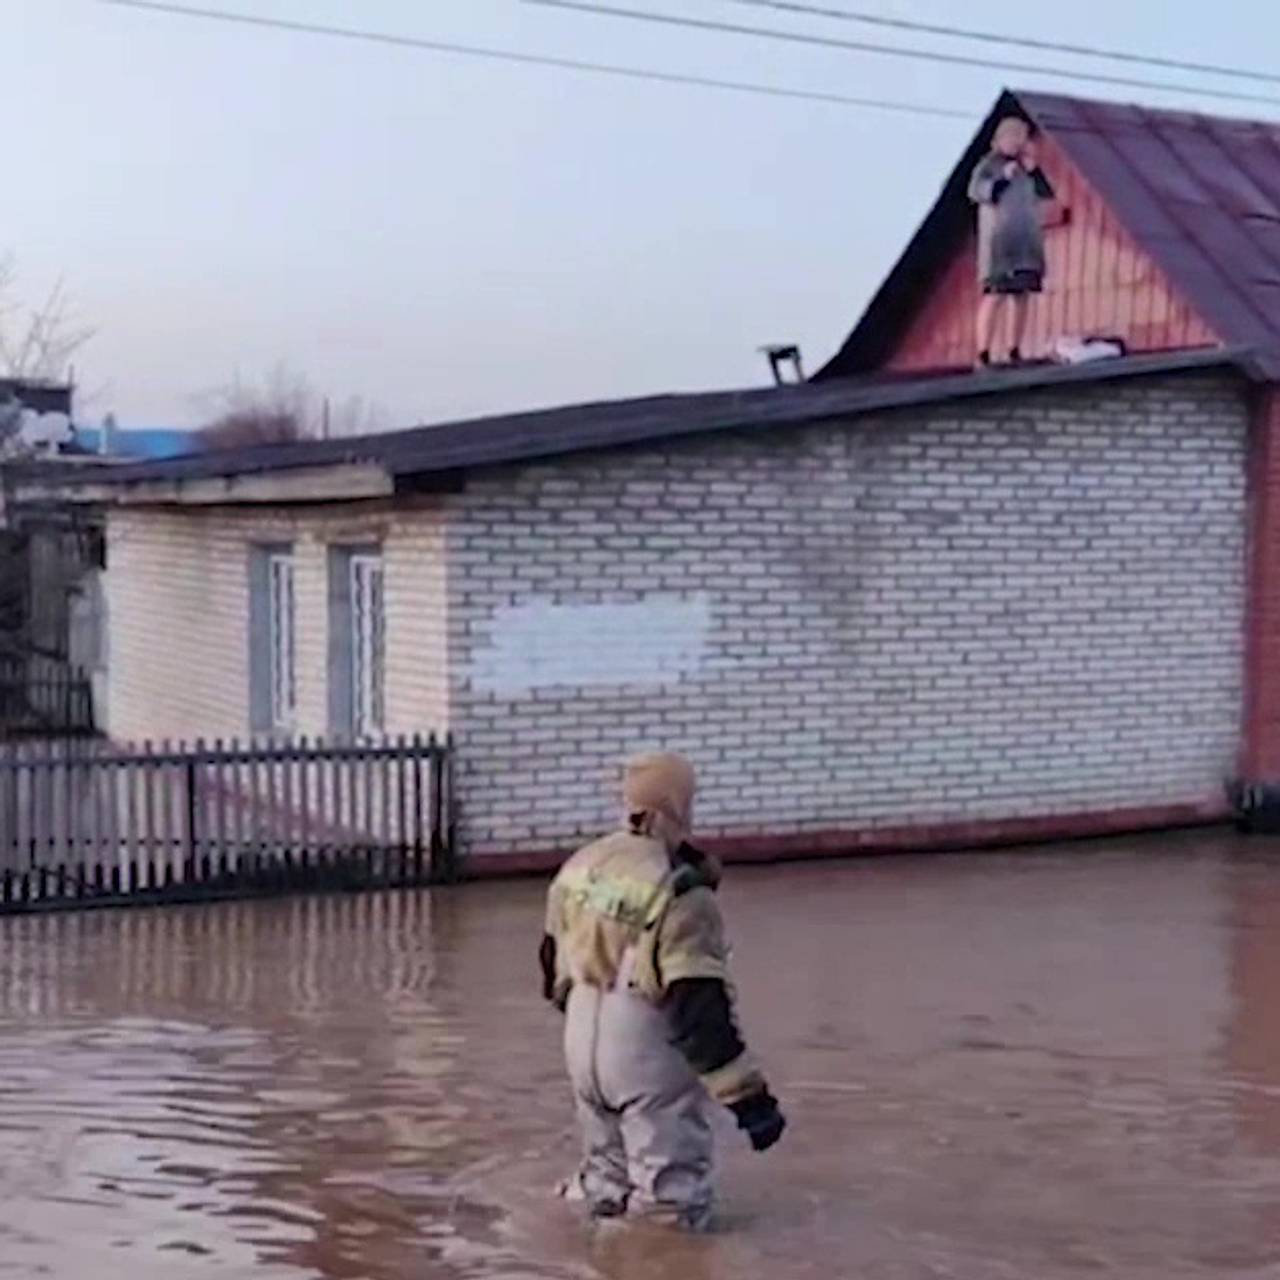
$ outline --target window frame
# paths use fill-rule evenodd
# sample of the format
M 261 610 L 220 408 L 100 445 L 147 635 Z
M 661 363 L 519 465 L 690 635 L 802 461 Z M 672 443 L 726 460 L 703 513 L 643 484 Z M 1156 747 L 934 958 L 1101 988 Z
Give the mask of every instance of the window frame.
M 297 568 L 293 543 L 250 543 L 248 566 L 248 717 L 252 737 L 272 737 L 295 733 L 298 721 L 297 617 Z M 286 598 L 279 598 L 283 574 L 289 579 Z
M 269 707 L 271 731 L 288 735 L 296 730 L 298 709 L 297 682 L 296 609 L 297 605 L 296 566 L 292 549 L 275 548 L 268 550 L 266 558 L 268 589 L 268 637 Z
M 358 739 L 370 739 L 384 736 L 386 729 L 386 640 L 385 567 L 382 554 L 379 550 L 353 550 L 348 557 L 349 586 L 348 606 L 350 634 L 351 732 Z
M 385 736 L 387 721 L 387 614 L 386 599 L 387 565 L 382 545 L 376 543 L 331 544 L 328 549 L 328 724 L 331 737 L 355 741 L 377 741 Z

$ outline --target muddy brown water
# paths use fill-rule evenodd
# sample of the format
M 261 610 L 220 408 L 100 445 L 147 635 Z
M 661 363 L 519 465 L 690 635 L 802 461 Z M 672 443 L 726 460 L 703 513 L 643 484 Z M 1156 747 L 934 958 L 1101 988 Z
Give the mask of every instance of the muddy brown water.
M 591 1235 L 548 1191 L 576 1156 L 554 1015 L 538 1002 L 533 960 L 543 886 L 524 882 L 359 898 L 298 900 L 0 920 L 0 1276 L 370 1278 L 797 1280 L 804 1278 L 1039 1280 L 1106 1274 L 1136 1278 L 1280 1276 L 1280 848 L 1211 833 L 1020 854 L 888 859 L 731 872 L 725 891 L 747 1028 L 769 1067 L 793 1124 L 782 1146 L 760 1158 L 725 1128 L 721 1229 L 697 1240 L 624 1225 Z

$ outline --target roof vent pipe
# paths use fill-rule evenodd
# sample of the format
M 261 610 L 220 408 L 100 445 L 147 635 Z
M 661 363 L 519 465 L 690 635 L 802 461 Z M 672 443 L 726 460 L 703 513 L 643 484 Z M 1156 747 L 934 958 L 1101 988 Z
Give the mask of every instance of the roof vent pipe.
M 799 345 L 789 344 L 764 345 L 760 350 L 768 359 L 775 384 L 779 386 L 790 384 L 799 384 L 805 381 Z M 791 376 L 787 376 L 788 366 Z

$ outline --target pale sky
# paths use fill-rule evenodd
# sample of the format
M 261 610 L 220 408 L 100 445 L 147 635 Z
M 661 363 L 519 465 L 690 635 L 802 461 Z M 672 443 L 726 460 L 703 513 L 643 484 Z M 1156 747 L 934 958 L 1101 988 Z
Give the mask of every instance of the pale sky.
M 77 380 L 95 394 L 86 417 L 113 409 L 124 425 L 198 425 L 210 388 L 287 364 L 337 399 L 357 394 L 384 407 L 390 426 L 570 401 L 768 382 L 759 344 L 797 340 L 811 369 L 831 355 L 899 251 L 1003 83 L 1280 119 L 1280 86 L 1182 77 L 1276 97 L 1276 105 L 1232 103 L 1018 73 L 947 67 L 556 12 L 508 0 L 201 0 L 207 7 L 736 79 L 947 106 L 971 113 L 971 123 L 630 81 L 131 11 L 88 0 L 0 0 L 8 56 L 0 93 L 8 122 L 0 246 L 17 255 L 23 293 L 36 296 L 61 274 L 97 335 L 77 359 Z M 1216 5 L 1104 0 L 1048 5 L 999 0 L 826 0 L 828 5 L 1275 72 L 1280 20 L 1275 0 L 1221 0 Z M 631 7 L 1160 79 L 1179 75 L 749 10 L 726 0 L 628 0 Z

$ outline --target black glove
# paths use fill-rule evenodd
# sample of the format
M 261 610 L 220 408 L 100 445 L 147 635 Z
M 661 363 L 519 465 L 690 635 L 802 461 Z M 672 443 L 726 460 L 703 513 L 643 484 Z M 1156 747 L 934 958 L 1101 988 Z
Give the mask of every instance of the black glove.
M 734 1113 L 739 1128 L 746 1132 L 755 1151 L 763 1152 L 778 1142 L 787 1126 L 777 1101 L 766 1088 L 758 1093 L 731 1105 L 730 1110 Z
M 688 876 L 678 875 L 674 883 L 677 895 L 699 885 L 714 890 L 718 888 L 721 877 L 721 866 L 716 858 L 684 841 L 672 857 L 672 863 L 677 872 L 685 872 Z

